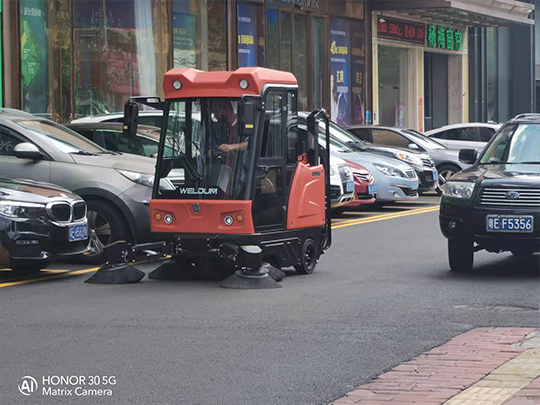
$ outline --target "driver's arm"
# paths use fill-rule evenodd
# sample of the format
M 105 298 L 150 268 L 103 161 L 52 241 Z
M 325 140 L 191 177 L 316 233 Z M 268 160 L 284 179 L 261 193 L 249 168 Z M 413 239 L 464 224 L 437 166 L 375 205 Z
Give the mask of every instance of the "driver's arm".
M 240 150 L 244 151 L 247 150 L 248 146 L 248 141 L 244 141 L 244 142 L 233 144 L 224 144 L 220 145 L 219 150 L 225 152 L 227 152 L 235 150 Z

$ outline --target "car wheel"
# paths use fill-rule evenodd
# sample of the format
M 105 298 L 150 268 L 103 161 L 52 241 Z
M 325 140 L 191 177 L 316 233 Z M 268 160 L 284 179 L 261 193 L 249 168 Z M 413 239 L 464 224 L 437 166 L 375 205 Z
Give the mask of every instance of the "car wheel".
M 304 241 L 301 252 L 300 259 L 302 264 L 294 266 L 297 273 L 303 275 L 310 274 L 314 272 L 319 256 L 318 252 L 318 248 L 316 244 L 313 239 L 309 238 Z
M 439 168 L 438 167 L 439 177 L 438 183 L 436 189 L 437 194 L 440 195 L 442 194 L 442 188 L 447 181 L 456 173 L 461 170 L 460 169 L 454 166 L 450 165 L 444 165 Z
M 450 269 L 456 272 L 463 272 L 472 270 L 474 263 L 474 244 L 472 240 L 466 239 L 465 240 L 459 239 L 448 239 L 448 254 Z
M 91 251 L 81 256 L 81 260 L 85 263 L 92 264 L 99 264 L 104 262 L 104 247 L 113 242 L 126 239 L 128 233 L 122 216 L 114 206 L 108 202 L 93 200 L 87 202 L 87 215 L 89 230 L 91 241 L 90 245 Z

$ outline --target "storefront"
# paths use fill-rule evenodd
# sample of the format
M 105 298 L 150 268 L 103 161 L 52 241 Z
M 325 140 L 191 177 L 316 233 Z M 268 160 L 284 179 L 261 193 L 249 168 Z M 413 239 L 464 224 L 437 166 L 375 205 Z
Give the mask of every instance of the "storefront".
M 234 69 L 246 66 L 261 66 L 294 72 L 300 85 L 300 109 L 325 108 L 331 111 L 334 120 L 344 124 L 363 123 L 366 117 L 365 2 L 360 0 L 20 0 L 10 3 L 9 16 L 20 23 L 8 26 L 9 37 L 16 40 L 9 43 L 11 55 L 18 55 L 15 61 L 6 65 L 10 90 L 6 97 L 10 106 L 48 117 L 60 122 L 67 122 L 78 117 L 122 111 L 124 103 L 131 95 L 162 95 L 162 77 L 167 70 L 174 67 L 191 67 L 209 71 Z
M 534 7 L 530 1 L 496 0 L 488 2 L 481 0 L 440 0 L 436 2 L 428 0 L 373 0 L 371 4 L 373 33 L 372 57 L 373 61 L 373 107 L 375 124 L 413 128 L 422 131 L 454 123 L 500 119 L 508 116 L 508 111 L 527 112 L 534 111 L 532 99 L 534 58 L 531 44 Z M 501 40 L 496 36 L 499 31 Z
M 452 123 L 467 122 L 468 115 L 466 91 L 468 77 L 467 28 L 462 26 L 433 24 L 420 20 L 413 21 L 401 19 L 388 14 L 378 14 L 374 16 L 373 25 L 376 37 L 373 42 L 374 119 L 376 124 L 387 126 L 394 126 L 412 128 L 422 131 Z

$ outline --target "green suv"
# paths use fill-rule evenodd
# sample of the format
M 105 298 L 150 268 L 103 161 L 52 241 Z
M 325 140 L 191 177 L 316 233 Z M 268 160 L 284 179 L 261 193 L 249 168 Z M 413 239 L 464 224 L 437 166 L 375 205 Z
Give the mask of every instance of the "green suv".
M 505 124 L 496 134 L 478 159 L 477 150 L 465 149 L 460 151 L 460 160 L 473 166 L 455 175 L 444 185 L 440 213 L 440 229 L 448 241 L 448 251 L 450 268 L 455 271 L 467 271 L 473 269 L 474 259 L 474 252 L 484 250 L 497 253 L 508 251 L 519 257 L 528 257 L 540 251 L 540 114 L 521 114 Z

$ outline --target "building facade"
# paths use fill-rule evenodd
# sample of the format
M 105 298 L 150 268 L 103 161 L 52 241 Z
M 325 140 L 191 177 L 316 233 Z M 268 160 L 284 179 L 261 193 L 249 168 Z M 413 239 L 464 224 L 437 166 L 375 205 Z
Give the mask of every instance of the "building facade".
M 293 72 L 298 78 L 300 109 L 325 108 L 332 112 L 334 120 L 347 124 L 364 122 L 366 93 L 365 82 L 366 73 L 365 46 L 366 31 L 364 2 L 357 0 L 16 0 L 4 1 L 3 31 L 4 35 L 4 67 L 6 88 L 3 95 L 6 107 L 18 108 L 65 123 L 82 116 L 121 111 L 129 96 L 144 95 L 162 95 L 162 77 L 171 68 L 194 68 L 211 71 L 235 69 L 239 67 L 264 66 Z

